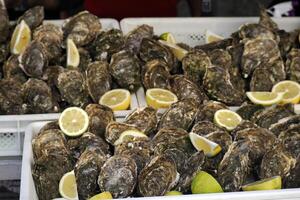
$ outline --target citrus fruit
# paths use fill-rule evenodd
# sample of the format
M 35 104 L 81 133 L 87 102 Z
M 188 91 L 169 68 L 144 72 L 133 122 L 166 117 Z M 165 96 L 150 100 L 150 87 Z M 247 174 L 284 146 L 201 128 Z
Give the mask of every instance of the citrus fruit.
M 206 30 L 205 35 L 205 39 L 206 43 L 209 43 L 219 41 L 224 39 L 225 38 L 221 36 L 216 34 L 209 30 Z
M 78 199 L 77 189 L 76 180 L 75 176 L 74 171 L 72 171 L 65 174 L 64 174 L 59 183 L 59 192 L 62 197 L 69 200 L 74 200 Z
M 124 142 L 125 138 L 128 137 L 138 138 L 139 137 L 143 137 L 147 138 L 147 135 L 146 135 L 142 132 L 135 130 L 126 130 L 128 131 L 124 131 L 123 134 L 122 132 L 119 138 L 115 141 L 114 145 L 118 145 Z
M 181 61 L 185 56 L 188 52 L 188 51 L 182 48 L 177 45 L 163 40 L 159 40 L 160 43 L 170 48 L 170 49 L 179 61 Z
M 248 191 L 265 190 L 270 190 L 281 189 L 282 185 L 282 181 L 280 176 L 275 176 L 270 178 L 269 178 L 258 181 L 242 186 L 242 188 L 244 191 Z
M 159 38 L 169 43 L 176 44 L 176 41 L 174 36 L 169 32 L 164 32 L 166 33 L 161 34 Z
M 170 191 L 165 194 L 165 196 L 172 196 L 183 195 L 181 192 L 173 190 L 174 191 Z
M 279 103 L 282 99 L 283 97 L 283 93 L 267 92 L 247 92 L 246 94 L 249 99 L 250 99 L 252 103 L 261 105 L 268 106 Z
M 204 171 L 200 171 L 193 179 L 191 186 L 191 188 L 192 194 L 196 194 L 213 193 L 219 193 L 224 191 L 218 182 L 213 176 L 208 173 Z
M 173 103 L 178 101 L 177 97 L 175 94 L 168 90 L 159 88 L 151 88 L 153 89 L 148 89 L 146 92 L 146 101 L 148 105 L 152 107 L 157 109 L 162 108 L 167 108 Z
M 95 195 L 89 199 L 87 200 L 100 200 L 109 199 L 113 199 L 113 198 L 110 192 L 103 192 L 101 193 L 100 193 L 96 195 Z
M 282 81 L 273 86 L 272 91 L 272 92 L 279 93 L 283 93 L 283 97 L 281 101 L 283 104 L 290 103 L 296 104 L 299 102 L 300 98 L 300 84 L 296 82 L 287 80 L 286 81 Z
M 74 68 L 79 66 L 80 60 L 80 56 L 77 48 L 75 44 L 72 39 L 67 39 L 67 66 L 70 67 L 74 67 Z
M 10 43 L 10 52 L 17 55 L 22 53 L 26 48 L 30 42 L 31 40 L 31 32 L 30 28 L 23 19 L 20 24 L 18 24 L 14 30 Z
M 219 153 L 222 149 L 221 146 L 206 138 L 199 135 L 195 133 L 191 132 L 189 135 L 191 141 L 194 147 L 199 151 L 203 151 L 205 155 L 209 157 L 213 157 Z
M 122 89 L 115 89 L 107 92 L 101 97 L 99 103 L 103 105 L 105 105 L 109 107 L 115 111 L 120 110 L 127 110 L 130 106 L 131 98 L 130 93 L 128 90 Z
M 238 125 L 239 125 L 242 120 L 242 118 L 236 113 L 230 110 L 226 109 L 219 109 L 214 115 L 214 122 L 219 126 L 225 128 L 230 131 L 231 130 L 232 130 Z

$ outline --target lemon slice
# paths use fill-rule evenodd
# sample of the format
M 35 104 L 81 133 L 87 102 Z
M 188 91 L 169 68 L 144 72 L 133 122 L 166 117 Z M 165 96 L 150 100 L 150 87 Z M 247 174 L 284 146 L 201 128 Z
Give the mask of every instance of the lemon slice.
M 177 45 L 163 40 L 159 40 L 160 43 L 170 48 L 173 53 L 178 60 L 181 61 L 185 56 L 188 52 L 188 51 L 182 48 Z
M 206 43 L 209 43 L 219 41 L 224 39 L 225 38 L 221 36 L 216 34 L 209 30 L 206 30 L 205 35 L 205 39 Z
M 181 192 L 173 190 L 174 191 L 170 191 L 165 194 L 165 196 L 172 196 L 183 195 Z
M 270 190 L 281 189 L 282 187 L 282 181 L 280 176 L 276 176 L 274 177 L 273 177 L 265 179 L 258 181 L 242 186 L 243 191 L 248 191 L 265 190 Z
M 109 107 L 115 111 L 120 110 L 126 110 L 129 108 L 131 100 L 130 92 L 128 90 L 122 89 L 115 89 L 107 92 L 101 97 L 99 103 L 103 105 L 105 105 Z
M 283 97 L 283 93 L 267 92 L 246 92 L 247 97 L 255 104 L 264 105 L 264 106 L 268 106 L 279 103 L 282 99 Z
M 224 191 L 218 182 L 213 176 L 208 173 L 204 171 L 200 171 L 193 179 L 191 186 L 191 188 L 192 194 L 196 194 L 213 193 L 220 193 Z
M 23 19 L 20 24 L 18 24 L 14 30 L 10 44 L 10 52 L 13 54 L 19 55 L 20 54 L 24 51 L 30 42 L 31 40 L 31 31 L 29 27 Z
M 148 105 L 156 109 L 163 108 L 169 108 L 169 106 L 173 103 L 177 102 L 178 100 L 177 96 L 170 91 L 165 89 L 157 88 L 151 88 L 153 89 L 148 89 L 146 92 L 146 101 Z
M 78 198 L 77 188 L 75 175 L 74 172 L 75 171 L 72 171 L 65 174 L 64 174 L 59 183 L 59 192 L 62 197 L 69 200 L 77 200 Z
M 72 39 L 67 39 L 67 66 L 70 67 L 78 67 L 80 62 L 80 56 L 77 48 L 75 44 Z
M 272 92 L 279 93 L 284 93 L 281 102 L 285 104 L 286 103 L 291 103 L 296 104 L 299 102 L 300 98 L 300 84 L 296 82 L 287 80 L 286 81 L 282 81 L 273 86 L 272 91 Z
M 219 126 L 225 128 L 230 131 L 234 129 L 235 127 L 239 125 L 242 120 L 242 118 L 236 113 L 230 110 L 226 109 L 219 109 L 214 115 L 214 122 Z
M 221 146 L 214 142 L 210 140 L 195 133 L 191 132 L 189 135 L 191 141 L 194 147 L 199 151 L 203 151 L 206 156 L 209 157 L 213 157 L 217 155 L 222 149 Z
M 164 33 L 160 35 L 160 39 L 161 39 L 167 42 L 172 44 L 176 44 L 176 42 L 175 37 L 169 32 L 165 32 L 167 33 Z
M 66 109 L 62 112 L 62 113 L 59 119 L 59 124 L 60 128 L 67 136 L 74 137 L 82 135 L 87 129 L 89 125 L 89 118 L 87 114 L 83 109 L 76 107 L 71 107 Z
M 114 145 L 118 145 L 124 142 L 125 138 L 128 137 L 135 137 L 133 138 L 143 137 L 148 138 L 147 135 L 146 135 L 142 132 L 135 130 L 127 130 L 126 132 L 125 130 L 115 142 Z
M 113 199 L 113 198 L 110 192 L 102 192 L 102 193 L 95 195 L 89 199 L 87 200 L 100 200 L 109 199 Z

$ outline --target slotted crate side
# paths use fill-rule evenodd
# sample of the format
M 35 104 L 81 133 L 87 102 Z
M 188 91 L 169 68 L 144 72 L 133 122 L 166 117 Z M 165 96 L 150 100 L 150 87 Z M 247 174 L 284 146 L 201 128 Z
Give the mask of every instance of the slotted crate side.
M 239 27 L 243 24 L 248 23 L 257 23 L 259 19 L 258 17 L 245 17 L 241 18 L 233 17 L 202 17 L 200 18 L 127 18 L 122 20 L 120 24 L 122 31 L 126 34 L 130 31 L 137 27 L 138 25 L 147 24 L 154 27 L 155 34 L 159 35 L 165 32 L 171 32 L 175 37 L 177 42 L 182 42 L 187 44 L 193 46 L 205 43 L 205 33 L 207 29 L 217 34 L 221 35 L 225 37 L 229 37 L 233 32 L 237 31 Z M 280 28 L 289 31 L 293 30 L 300 27 L 300 17 L 291 17 L 287 18 L 273 18 L 278 24 Z

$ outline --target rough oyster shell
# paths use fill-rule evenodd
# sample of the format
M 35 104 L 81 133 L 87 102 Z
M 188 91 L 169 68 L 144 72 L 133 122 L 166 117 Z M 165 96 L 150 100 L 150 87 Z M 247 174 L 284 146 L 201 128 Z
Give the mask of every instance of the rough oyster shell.
M 209 101 L 204 104 L 200 106 L 199 110 L 196 116 L 195 123 L 202 121 L 209 121 L 213 122 L 214 118 L 214 116 L 215 112 L 221 109 L 228 109 L 228 107 L 224 104 L 220 102 L 214 101 Z
M 112 122 L 107 125 L 105 133 L 105 137 L 106 141 L 113 145 L 117 139 L 119 139 L 120 136 L 124 131 L 129 130 L 134 130 L 139 131 L 136 126 L 127 124 L 125 123 L 116 122 Z
M 278 136 L 281 133 L 287 130 L 291 126 L 296 125 L 300 123 L 300 115 L 294 115 L 284 118 L 280 119 L 277 123 L 272 124 L 269 128 L 270 131 L 274 133 L 274 134 Z
M 300 168 L 300 156 L 298 156 L 296 166 L 292 169 L 290 170 L 290 174 L 286 177 L 285 182 L 285 187 L 288 188 L 299 188 L 300 186 L 300 172 L 299 174 Z
M 1 33 L 0 38 L 0 42 L 4 42 L 6 41 L 8 37 L 10 32 L 9 28 L 10 26 L 9 22 L 9 18 L 6 7 L 4 1 L 0 2 L 0 31 Z
M 233 39 L 231 38 L 228 38 L 218 41 L 213 42 L 206 44 L 195 46 L 195 48 L 193 49 L 201 50 L 205 51 L 207 53 L 215 49 L 226 49 L 227 47 L 232 45 Z
M 28 26 L 29 26 L 31 30 L 33 30 L 42 24 L 44 19 L 44 7 L 40 6 L 36 6 L 32 8 L 27 10 L 18 20 L 17 22 L 18 24 L 23 20 L 25 21 Z
M 50 122 L 43 126 L 41 130 L 40 129 L 40 133 L 43 133 L 45 131 L 54 129 L 58 129 L 59 131 L 60 128 L 58 122 L 58 120 L 57 120 Z
M 287 56 L 286 67 L 289 79 L 298 82 L 300 82 L 300 49 L 292 49 Z
M 132 158 L 122 155 L 115 155 L 107 160 L 101 169 L 98 181 L 99 186 L 102 192 L 107 191 L 111 193 L 114 198 L 123 198 L 127 197 L 132 194 L 136 185 L 137 179 L 137 166 L 135 162 Z
M 220 131 L 225 131 L 210 121 L 200 121 L 196 123 L 195 123 L 191 131 L 192 132 L 201 136 L 204 136 L 209 134 L 213 132 Z
M 297 158 L 300 154 L 300 124 L 296 124 L 298 125 L 293 125 L 291 126 L 286 130 L 282 132 L 281 133 L 278 137 L 280 141 L 282 141 L 283 144 L 286 150 L 287 151 L 295 158 Z
M 251 118 L 256 112 L 261 110 L 265 108 L 264 107 L 260 105 L 248 103 L 249 102 L 247 102 L 243 103 L 237 110 L 236 113 L 239 114 L 242 118 L 242 119 L 246 120 L 250 120 Z
M 270 30 L 266 27 L 262 26 L 261 24 L 251 23 L 250 24 L 246 24 L 242 25 L 239 29 L 239 37 L 242 39 L 271 39 L 276 40 L 276 35 Z
M 19 63 L 18 56 L 14 55 L 11 55 L 6 61 L 3 66 L 3 77 L 6 78 L 11 78 L 15 80 L 21 82 L 19 83 L 24 83 L 27 81 L 27 77 L 26 75 L 19 66 Z

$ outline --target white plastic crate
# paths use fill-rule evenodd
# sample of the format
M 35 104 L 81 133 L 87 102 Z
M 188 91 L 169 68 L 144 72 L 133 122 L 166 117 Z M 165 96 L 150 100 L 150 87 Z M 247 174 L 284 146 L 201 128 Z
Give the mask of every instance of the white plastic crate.
M 180 199 L 185 200 L 238 200 L 264 200 L 287 199 L 291 200 L 294 199 L 300 199 L 300 189 L 285 189 L 281 190 L 266 191 L 248 192 L 238 192 L 224 193 L 201 195 L 194 195 L 172 196 L 157 197 L 137 198 L 133 198 L 139 200 L 157 200 L 161 199 L 170 200 Z M 38 134 L 39 130 L 48 122 L 36 122 L 29 125 L 26 130 L 23 155 L 22 166 L 21 180 L 20 199 L 23 200 L 38 200 L 33 179 L 31 170 L 34 163 L 33 156 L 32 147 L 31 143 L 34 136 Z
M 239 27 L 243 24 L 248 23 L 257 23 L 259 19 L 258 17 L 200 17 L 198 18 L 127 18 L 122 20 L 120 24 L 121 25 L 121 29 L 125 34 L 137 27 L 138 25 L 147 24 L 154 27 L 155 34 L 159 35 L 165 32 L 171 32 L 175 37 L 177 42 L 182 42 L 187 44 L 193 46 L 205 43 L 205 33 L 207 29 L 217 34 L 221 35 L 225 37 L 229 37 L 233 32 L 237 31 Z M 300 17 L 291 17 L 287 18 L 273 18 L 278 24 L 280 28 L 288 31 L 293 30 L 300 27 Z

